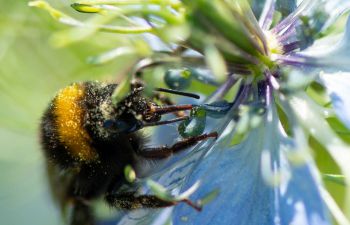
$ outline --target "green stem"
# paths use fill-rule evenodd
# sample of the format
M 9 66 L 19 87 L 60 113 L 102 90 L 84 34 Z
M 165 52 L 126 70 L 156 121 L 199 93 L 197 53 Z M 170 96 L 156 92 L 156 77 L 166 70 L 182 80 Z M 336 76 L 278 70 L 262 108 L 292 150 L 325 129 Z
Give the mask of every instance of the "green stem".
M 140 9 L 128 8 L 130 9 L 122 9 L 118 12 L 121 14 L 126 15 L 130 15 L 137 14 L 145 16 L 156 16 L 161 18 L 171 24 L 181 24 L 183 21 L 183 15 L 175 16 L 172 14 L 165 9 L 161 10 L 156 10 L 148 8 L 144 8 Z
M 116 33 L 127 34 L 134 34 L 147 33 L 151 33 L 155 30 L 151 27 L 126 27 L 120 26 L 104 25 L 100 25 L 102 26 L 97 26 L 97 29 L 101 31 Z M 89 27 L 89 25 L 85 26 L 88 27 Z M 91 25 L 92 27 L 95 25 Z
M 99 5 L 103 4 L 116 5 L 132 5 L 151 4 L 162 5 L 166 5 L 170 6 L 175 9 L 178 9 L 184 5 L 180 2 L 182 1 L 174 0 L 84 0 L 83 1 L 79 1 L 76 3 L 94 5 L 94 4 Z
M 108 11 L 112 11 L 114 12 L 119 16 L 135 15 L 150 16 L 156 16 L 161 18 L 171 24 L 179 24 L 183 22 L 183 20 L 184 16 L 180 14 L 177 17 L 175 14 L 171 13 L 166 9 L 168 8 L 162 8 L 162 10 L 158 10 L 152 9 L 147 7 L 147 5 L 144 5 L 144 7 L 135 9 L 136 8 L 128 8 L 110 7 L 106 7 L 106 5 L 93 5 L 77 3 L 74 3 L 70 6 L 79 12 L 86 13 L 108 13 Z
M 68 16 L 65 14 L 55 9 L 45 1 L 33 1 L 29 3 L 29 6 L 37 7 L 45 10 L 49 12 L 53 18 L 64 24 L 69 25 L 75 27 L 81 27 L 97 29 L 97 30 L 116 33 L 129 34 L 134 34 L 145 33 L 150 32 L 151 34 L 154 30 L 155 29 L 149 26 L 148 27 L 142 26 L 128 26 L 128 27 L 109 25 L 100 25 L 85 23 Z M 113 18 L 112 16 L 111 18 L 107 18 L 108 20 Z
M 262 54 L 258 54 L 260 55 L 258 56 L 261 62 L 263 62 L 264 66 L 265 65 L 270 69 L 272 69 L 275 65 L 273 61 L 271 61 L 271 59 L 267 56 Z

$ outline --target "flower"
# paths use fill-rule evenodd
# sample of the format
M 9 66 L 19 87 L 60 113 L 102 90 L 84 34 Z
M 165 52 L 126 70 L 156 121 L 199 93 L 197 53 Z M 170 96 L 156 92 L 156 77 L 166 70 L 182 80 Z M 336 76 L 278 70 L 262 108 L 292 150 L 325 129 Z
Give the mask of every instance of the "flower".
M 346 205 L 344 211 L 337 205 L 323 184 L 322 175 L 314 159 L 312 149 L 317 149 L 310 139 L 314 139 L 327 150 L 339 168 L 347 185 L 350 181 L 350 142 L 335 129 L 335 123 L 343 124 L 348 135 L 350 127 L 350 101 L 348 97 L 350 82 L 349 65 L 350 19 L 348 19 L 343 33 L 339 32 L 335 22 L 344 19 L 350 8 L 349 0 L 323 1 L 304 0 L 300 2 L 280 0 L 252 1 L 251 5 L 246 1 L 204 0 L 162 1 L 85 1 L 72 5 L 79 12 L 102 13 L 107 19 L 93 23 L 82 23 L 45 5 L 41 5 L 62 22 L 70 25 L 87 28 L 90 32 L 80 36 L 69 36 L 60 44 L 80 40 L 100 30 L 124 33 L 139 33 L 148 32 L 159 38 L 154 49 L 154 36 L 145 49 L 145 45 L 119 48 L 95 58 L 94 62 L 104 62 L 124 54 L 135 54 L 139 55 L 133 74 L 159 64 L 179 68 L 183 67 L 190 68 L 195 79 L 216 85 L 215 91 L 208 96 L 205 102 L 197 103 L 208 108 L 215 107 L 214 113 L 224 111 L 217 119 L 208 119 L 207 130 L 216 130 L 220 135 L 220 139 L 199 144 L 188 153 L 152 177 L 175 195 L 200 181 L 200 186 L 190 198 L 206 204 L 200 213 L 180 204 L 173 208 L 129 212 L 120 218 L 118 224 L 164 224 L 169 221 L 178 224 L 332 224 L 331 215 L 338 224 L 349 224 L 350 185 L 346 186 Z M 124 28 L 105 24 L 121 15 L 128 17 L 136 27 Z M 212 73 L 206 77 L 204 70 L 209 69 Z M 45 4 L 39 0 L 31 5 Z M 225 98 L 229 103 L 220 103 Z

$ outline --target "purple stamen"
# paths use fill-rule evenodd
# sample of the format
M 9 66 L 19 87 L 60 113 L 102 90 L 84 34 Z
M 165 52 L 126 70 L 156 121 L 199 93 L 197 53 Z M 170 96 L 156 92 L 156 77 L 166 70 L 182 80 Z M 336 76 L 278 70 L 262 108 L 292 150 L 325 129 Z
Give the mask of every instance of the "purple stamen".
M 296 26 L 296 22 L 292 24 L 288 27 L 289 28 L 285 30 L 281 33 L 277 34 L 277 38 L 280 43 L 285 43 L 283 42 L 289 41 L 287 40 L 293 36 L 296 36 L 296 32 L 295 28 Z
M 284 53 L 285 54 L 289 53 L 301 47 L 300 46 L 299 44 L 301 43 L 299 41 L 295 41 L 285 45 L 283 45 L 283 49 Z
M 268 30 L 270 27 L 272 23 L 273 16 L 275 11 L 275 4 L 273 0 L 267 0 L 264 6 L 264 8 L 262 12 L 260 17 L 259 22 L 260 27 L 264 30 Z
M 257 97 L 260 99 L 265 97 L 264 96 L 266 95 L 266 89 L 267 81 L 265 80 L 261 80 L 263 81 L 259 81 L 257 85 L 258 92 L 257 95 L 258 93 Z M 265 74 L 266 76 L 266 73 Z
M 241 85 L 239 89 L 233 102 L 233 104 L 232 108 L 235 109 L 237 108 L 245 102 L 249 96 L 251 89 L 251 85 Z
M 207 98 L 205 102 L 209 102 L 209 103 L 214 101 L 222 99 L 226 94 L 238 80 L 234 75 L 232 75 L 228 77 L 228 78 L 212 95 Z
M 294 66 L 298 67 L 303 66 L 317 66 L 317 63 L 312 61 L 310 57 L 303 56 L 294 54 L 295 55 L 278 55 L 276 56 L 276 60 L 280 62 L 282 64 Z
M 270 106 L 271 105 L 271 101 L 273 97 L 273 93 L 271 89 L 270 84 L 267 84 L 266 87 L 266 106 Z
M 275 73 L 273 75 L 272 72 L 270 70 L 266 70 L 264 73 L 266 78 L 267 78 L 268 83 L 276 90 L 277 90 L 281 87 L 280 86 L 278 82 L 275 77 L 276 76 L 280 77 L 280 73 L 277 71 L 273 72 Z
M 297 8 L 296 10 L 284 19 L 277 25 L 272 29 L 274 33 L 278 34 L 289 27 L 293 25 L 294 22 L 298 19 L 300 14 L 304 11 L 306 10 L 306 8 L 310 7 L 311 0 L 304 0 Z

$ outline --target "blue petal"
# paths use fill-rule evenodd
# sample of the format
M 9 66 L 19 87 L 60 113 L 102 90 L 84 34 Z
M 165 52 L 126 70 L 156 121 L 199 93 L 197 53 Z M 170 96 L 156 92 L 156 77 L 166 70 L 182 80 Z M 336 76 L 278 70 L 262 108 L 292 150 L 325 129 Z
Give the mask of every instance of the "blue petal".
M 324 204 L 319 193 L 318 184 L 315 182 L 314 175 L 309 165 L 303 165 L 305 166 L 295 167 L 292 170 L 293 178 L 289 182 L 285 191 L 283 189 L 285 188 L 280 188 L 279 205 L 275 210 L 279 211 L 280 216 L 281 220 L 281 224 L 313 224 L 317 225 L 328 224 L 332 224 L 329 220 L 328 213 L 325 208 Z
M 350 93 L 350 73 L 344 73 L 338 72 L 340 73 L 328 74 L 322 74 L 321 77 L 322 80 L 332 101 L 333 107 L 338 117 L 343 121 L 346 126 L 350 129 L 350 97 L 349 99 Z
M 201 160 L 210 148 L 209 146 L 214 143 L 212 139 L 207 141 L 199 143 L 189 153 L 184 152 L 176 155 L 163 165 L 160 165 L 160 172 L 148 178 L 155 180 L 164 186 L 175 195 L 179 194 L 181 188 L 191 170 L 203 161 Z M 148 224 L 163 225 L 159 221 L 164 221 L 166 218 L 171 219 L 173 208 L 166 208 L 164 209 L 145 209 L 126 212 L 114 221 L 119 225 L 150 225 Z M 175 126 L 162 129 L 159 129 L 156 133 L 160 132 L 160 137 L 157 139 L 162 139 L 163 142 L 165 137 L 166 138 L 172 139 L 173 142 L 177 135 Z M 231 117 L 232 111 L 229 111 L 225 117 L 220 120 L 219 124 L 216 123 L 216 130 L 218 133 L 222 133 L 222 131 L 229 123 L 232 119 Z M 213 125 L 208 121 L 207 129 L 208 133 L 212 129 Z M 143 192 L 149 193 L 149 190 L 144 190 Z M 99 224 L 104 225 L 104 222 Z M 165 133 L 168 135 L 163 135 Z
M 261 0 L 252 0 L 251 3 L 251 7 L 254 14 L 256 18 L 259 18 L 262 12 L 264 7 L 265 7 L 265 4 L 267 4 L 268 0 L 267 1 Z
M 295 0 L 276 0 L 276 10 L 280 12 L 282 14 L 282 18 L 283 18 L 287 16 L 293 12 L 297 7 L 297 1 Z
M 278 129 L 268 122 L 251 132 L 245 142 L 239 146 L 227 149 L 215 149 L 217 151 L 204 160 L 189 178 L 187 185 L 192 184 L 199 179 L 203 181 L 202 188 L 191 196 L 192 199 L 200 199 L 211 191 L 219 188 L 220 194 L 214 201 L 205 206 L 202 212 L 197 212 L 185 205 L 180 205 L 175 208 L 173 219 L 175 224 L 241 224 L 257 224 L 261 225 L 268 224 L 330 224 L 328 215 L 319 192 L 320 185 L 312 168 L 312 161 L 301 165 L 292 165 L 287 159 L 285 151 L 281 151 L 282 147 L 291 143 L 284 138 L 280 139 Z M 263 177 L 261 154 L 266 147 L 271 157 L 272 175 L 284 174 L 278 185 L 267 184 L 267 180 Z M 288 172 L 292 177 L 287 178 Z
M 249 134 L 246 140 L 238 146 L 223 149 L 218 147 L 206 158 L 202 158 L 206 148 L 199 149 L 174 167 L 163 173 L 158 181 L 176 193 L 180 192 L 179 186 L 185 182 L 184 191 L 199 179 L 202 183 L 200 188 L 190 198 L 195 201 L 202 198 L 214 190 L 219 189 L 220 195 L 205 206 L 202 212 L 198 212 L 184 204 L 180 204 L 175 207 L 158 210 L 142 210 L 127 213 L 117 224 L 150 224 L 159 225 L 171 218 L 174 224 L 204 224 L 244 224 L 306 224 L 317 225 L 330 224 L 327 211 L 324 206 L 319 190 L 320 184 L 315 173 L 312 161 L 306 161 L 302 164 L 294 165 L 288 159 L 287 155 L 295 142 L 281 135 L 276 109 L 270 117 L 266 117 L 263 123 Z M 269 170 L 272 178 L 280 176 L 279 184 L 273 184 L 269 180 Z M 262 154 L 271 158 L 266 171 L 266 161 Z M 219 146 L 224 143 L 217 142 Z
M 284 45 L 298 41 L 298 45 L 302 50 L 307 48 L 311 46 L 320 36 L 325 36 L 319 33 L 325 31 L 342 15 L 347 12 L 350 8 L 350 1 L 346 0 L 322 1 L 318 1 L 304 0 L 298 7 L 294 12 L 290 12 L 291 14 L 273 28 L 274 32 L 278 33 L 281 41 L 283 45 Z
M 323 22 L 322 30 L 328 29 L 327 28 L 332 25 L 340 16 L 349 11 L 350 7 L 350 1 L 346 0 L 334 0 L 330 1 L 324 0 L 317 4 L 320 7 L 317 9 L 322 9 L 324 14 L 328 15 L 327 16 L 327 19 Z
M 328 28 L 342 15 L 350 8 L 350 2 L 341 0 L 326 0 L 315 3 L 314 4 L 311 10 L 306 11 L 303 15 L 308 17 L 308 21 L 306 26 L 300 26 L 299 32 L 304 40 L 308 42 L 303 44 L 306 47 L 313 43 L 315 37 L 308 37 L 311 36 L 316 36 L 320 32 L 324 31 Z
M 286 17 L 296 9 L 297 5 L 297 1 L 295 0 L 271 0 L 273 1 L 268 0 L 264 1 L 265 0 L 252 0 L 251 5 L 253 11 L 257 19 L 258 18 L 260 17 L 263 10 L 266 7 L 270 8 L 270 7 L 266 5 L 271 3 L 275 5 L 276 10 L 280 12 L 282 16 L 282 19 Z
M 201 163 L 200 167 L 192 174 L 188 182 L 190 184 L 199 179 L 204 179 L 202 185 L 202 189 L 192 195 L 191 198 L 198 199 L 211 191 L 219 188 L 220 194 L 214 201 L 205 206 L 202 212 L 196 212 L 184 205 L 180 205 L 175 209 L 174 224 L 272 224 L 273 218 L 272 213 L 270 210 L 273 204 L 273 192 L 265 185 L 260 173 L 260 155 L 256 148 L 256 142 L 252 140 L 256 135 L 252 134 L 250 138 L 241 146 L 237 148 L 227 149 L 213 153 L 211 156 Z
M 328 72 L 332 72 L 341 70 L 342 71 L 350 71 L 349 61 L 350 59 L 350 16 L 348 19 L 345 30 L 344 34 L 341 38 L 341 40 L 338 40 L 339 38 L 333 36 L 322 39 L 317 42 L 312 46 L 307 49 L 299 54 L 306 57 L 302 59 L 304 64 L 317 67 Z M 349 6 L 350 9 L 350 3 Z

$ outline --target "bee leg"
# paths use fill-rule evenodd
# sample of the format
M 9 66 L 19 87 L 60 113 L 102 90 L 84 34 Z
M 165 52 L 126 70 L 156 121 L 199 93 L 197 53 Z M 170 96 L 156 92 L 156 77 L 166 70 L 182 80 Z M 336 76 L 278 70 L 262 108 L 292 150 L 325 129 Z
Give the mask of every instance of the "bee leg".
M 95 219 L 92 208 L 86 203 L 82 201 L 78 200 L 76 200 L 75 202 L 74 200 L 73 207 L 70 221 L 70 225 L 95 225 Z
M 179 201 L 168 201 L 161 199 L 158 197 L 154 195 L 138 195 L 134 192 L 123 192 L 125 193 L 112 194 L 108 194 L 106 197 L 106 201 L 111 205 L 117 208 L 129 210 L 144 208 L 160 208 L 172 206 L 176 205 L 181 202 L 184 202 L 198 211 L 201 211 L 201 207 L 198 205 L 192 202 L 188 199 L 186 199 Z
M 173 154 L 175 154 L 186 149 L 186 148 L 190 147 L 194 145 L 200 141 L 205 140 L 209 138 L 217 138 L 218 136 L 217 132 L 212 132 L 212 133 L 200 135 L 184 139 L 176 143 L 170 147 L 166 146 L 163 146 L 151 148 L 146 148 L 139 151 L 138 154 L 139 155 L 145 158 L 160 159 L 167 158 L 171 156 Z

